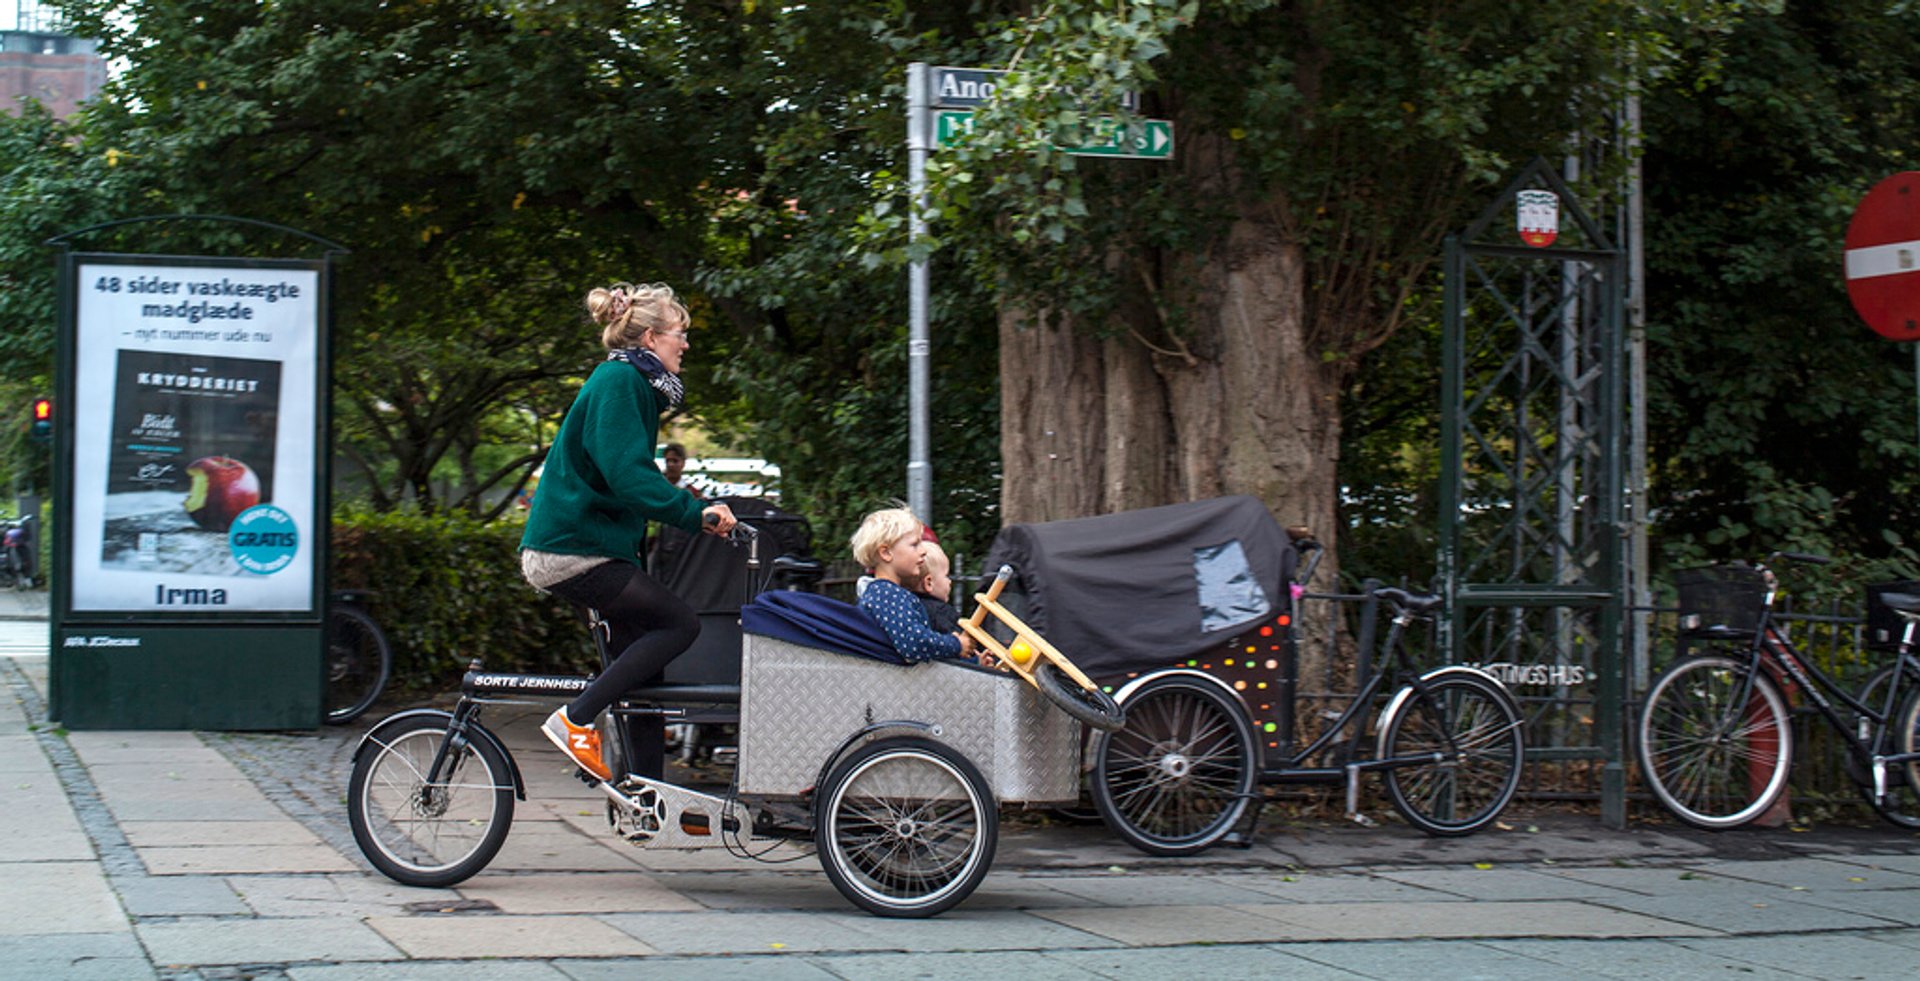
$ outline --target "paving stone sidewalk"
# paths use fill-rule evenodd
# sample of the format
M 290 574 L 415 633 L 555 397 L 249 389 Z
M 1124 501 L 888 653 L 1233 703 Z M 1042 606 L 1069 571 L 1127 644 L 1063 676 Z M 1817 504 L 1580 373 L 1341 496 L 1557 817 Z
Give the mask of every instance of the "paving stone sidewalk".
M 1920 951 L 1920 838 L 1888 828 L 1700 835 L 1662 826 L 1612 833 L 1581 817 L 1525 819 L 1471 838 L 1433 841 L 1401 828 L 1269 828 L 1259 844 L 1182 861 L 1147 859 L 1096 826 L 1008 821 L 993 874 L 969 902 L 933 921 L 870 918 L 848 907 L 811 859 L 763 866 L 715 852 L 648 854 L 606 835 L 603 807 L 534 732 L 543 706 L 491 714 L 531 784 L 504 850 L 488 870 L 454 889 L 403 888 L 372 871 L 354 849 L 344 816 L 344 782 L 355 733 L 58 732 L 44 722 L 46 660 L 0 628 L 0 673 L 14 697 L 0 700 L 0 891 L 0 978 L 282 978 L 307 981 L 371 978 L 601 979 L 677 970 L 712 978 L 1097 977 L 1352 977 L 1385 978 L 1589 976 L 1911 977 Z

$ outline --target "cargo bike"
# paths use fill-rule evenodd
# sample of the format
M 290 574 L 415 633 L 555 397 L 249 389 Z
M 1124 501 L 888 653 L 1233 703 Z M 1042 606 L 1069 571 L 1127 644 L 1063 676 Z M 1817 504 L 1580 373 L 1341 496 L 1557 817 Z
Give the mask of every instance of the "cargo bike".
M 1441 599 L 1383 587 L 1354 598 L 1369 618 L 1377 610 L 1391 616 L 1379 663 L 1392 669 L 1370 673 L 1343 711 L 1303 747 L 1294 748 L 1296 604 L 1322 548 L 1305 529 L 1282 529 L 1259 500 L 1238 496 L 1073 520 L 1007 526 L 997 537 L 985 564 L 1018 570 L 1006 603 L 1113 692 L 1127 719 L 1124 728 L 1093 733 L 1086 754 L 1088 788 L 1097 813 L 1114 832 L 1140 850 L 1160 856 L 1193 855 L 1226 841 L 1250 842 L 1267 784 L 1344 785 L 1347 815 L 1371 824 L 1357 809 L 1359 783 L 1366 774 L 1381 774 L 1392 806 L 1409 824 L 1433 835 L 1465 835 L 1492 823 L 1517 792 L 1524 756 L 1524 715 L 1510 692 L 1490 674 L 1468 666 L 1421 667 L 1406 650 L 1406 630 L 1430 618 Z
M 1044 640 L 1009 615 L 1015 647 L 998 647 L 1009 671 L 952 660 L 903 665 L 880 629 L 852 607 L 808 592 L 764 590 L 742 610 L 739 683 L 669 682 L 630 691 L 602 721 L 612 780 L 575 773 L 604 796 L 611 831 L 647 849 L 724 849 L 741 858 L 762 858 L 783 842 L 811 842 L 830 881 L 852 904 L 880 916 L 925 917 L 948 910 L 972 893 L 990 869 L 997 843 L 999 804 L 1067 804 L 1079 796 L 1080 725 L 1054 701 L 1066 701 L 1076 715 L 1113 726 L 1124 720 L 1110 698 L 1080 676 Z M 349 819 L 356 842 L 376 869 L 405 885 L 449 887 L 479 873 L 495 857 L 510 829 L 515 801 L 525 799 L 525 780 L 504 742 L 480 720 L 487 706 L 536 698 L 571 698 L 589 678 L 489 672 L 475 659 L 453 710 L 417 709 L 393 715 L 371 728 L 354 753 L 348 793 Z M 713 794 L 666 781 L 655 761 L 623 758 L 682 712 L 737 705 L 739 746 L 731 787 Z M 736 527 L 752 568 L 759 569 L 759 535 L 745 521 Z M 595 644 L 605 664 L 605 631 L 593 617 Z M 969 624 L 977 632 L 990 610 L 983 604 Z

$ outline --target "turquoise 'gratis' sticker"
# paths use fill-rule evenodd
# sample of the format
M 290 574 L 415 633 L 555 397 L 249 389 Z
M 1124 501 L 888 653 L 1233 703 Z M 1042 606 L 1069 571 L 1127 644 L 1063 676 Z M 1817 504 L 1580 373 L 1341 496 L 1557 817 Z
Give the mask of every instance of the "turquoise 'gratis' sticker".
M 229 529 L 229 547 L 236 562 L 243 571 L 261 574 L 275 573 L 291 564 L 298 548 L 298 533 L 292 516 L 274 504 L 260 504 L 241 512 Z

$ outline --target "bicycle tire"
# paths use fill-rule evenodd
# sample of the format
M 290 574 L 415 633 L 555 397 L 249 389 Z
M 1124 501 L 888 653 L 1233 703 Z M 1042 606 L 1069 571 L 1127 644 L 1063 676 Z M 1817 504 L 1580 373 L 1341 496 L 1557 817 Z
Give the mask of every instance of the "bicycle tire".
M 1886 775 L 1886 795 L 1884 799 L 1876 799 L 1870 778 L 1862 790 L 1871 807 L 1887 821 L 1902 828 L 1920 829 L 1920 763 L 1910 763 L 1888 768 Z M 1894 753 L 1903 754 L 1913 753 L 1920 744 L 1920 690 L 1908 695 L 1894 717 L 1897 728 L 1891 748 Z
M 485 868 L 497 854 L 511 827 L 515 792 L 510 762 L 490 738 L 455 739 L 443 778 L 429 784 L 425 777 L 442 742 L 449 740 L 451 716 L 437 713 L 402 715 L 376 725 L 355 757 L 348 788 L 349 820 L 354 839 L 369 862 L 390 878 L 405 885 L 440 888 L 460 883 Z
M 325 722 L 334 725 L 346 724 L 361 716 L 377 701 L 390 677 L 392 665 L 392 650 L 385 634 L 369 614 L 355 607 L 340 605 L 329 609 L 326 632 L 327 680 Z
M 1245 710 L 1236 697 L 1207 681 L 1181 675 L 1149 681 L 1126 698 L 1128 725 L 1121 730 L 1096 732 L 1091 749 L 1094 762 L 1091 779 L 1094 805 L 1107 825 L 1128 844 L 1152 856 L 1177 857 L 1197 854 L 1219 842 L 1238 824 L 1252 801 L 1257 765 L 1253 728 Z
M 1920 799 L 1914 798 L 1914 786 L 1904 765 L 1887 769 L 1887 799 L 1881 801 L 1874 796 L 1874 772 L 1848 747 L 1844 747 L 1841 756 L 1848 777 L 1860 791 L 1860 799 L 1888 822 L 1906 827 L 1920 827 Z M 1900 664 L 1888 664 L 1866 678 L 1852 700 L 1875 711 L 1887 707 L 1887 724 L 1899 729 L 1899 720 L 1905 717 L 1905 705 L 1886 706 L 1885 685 Z M 1863 743 L 1869 751 L 1880 748 L 1880 731 L 1874 729 L 1871 719 L 1857 712 L 1849 712 L 1849 735 Z M 1904 753 L 1898 738 L 1886 747 L 1892 753 Z
M 1472 673 L 1446 673 L 1423 680 L 1424 692 L 1418 687 L 1396 701 L 1390 717 L 1382 720 L 1377 755 L 1381 760 L 1425 756 L 1427 761 L 1385 768 L 1384 778 L 1391 804 L 1408 822 L 1433 836 L 1460 836 L 1472 833 L 1493 822 L 1516 794 L 1524 762 L 1523 719 L 1507 692 L 1495 683 Z
M 1767 811 L 1785 789 L 1792 759 L 1792 733 L 1785 700 L 1765 672 L 1754 673 L 1753 663 L 1716 654 L 1680 660 L 1666 669 L 1653 683 L 1638 725 L 1637 750 L 1643 778 L 1665 808 L 1686 823 L 1711 831 L 1743 826 Z M 1731 704 L 1746 692 L 1746 706 Z M 1732 727 L 1736 712 L 1741 717 L 1737 728 Z
M 1097 688 L 1091 689 L 1083 687 L 1066 674 L 1059 666 L 1050 660 L 1044 660 L 1036 668 L 1033 675 L 1038 689 L 1052 703 L 1070 716 L 1096 730 L 1110 732 L 1125 727 L 1126 714 L 1108 693 Z
M 937 742 L 915 736 L 884 738 L 857 749 L 837 764 L 823 784 L 816 807 L 816 849 L 827 876 L 844 897 L 867 912 L 884 917 L 926 917 L 936 915 L 965 900 L 988 874 L 997 844 L 998 808 L 984 776 L 962 753 Z
M 1881 689 L 1896 668 L 1892 664 L 1875 670 L 1854 694 L 1855 700 L 1867 708 L 1877 710 L 1882 707 L 1885 697 Z M 1868 802 L 1872 803 L 1871 785 L 1872 779 L 1870 771 L 1851 750 L 1842 753 L 1843 767 L 1848 776 L 1863 793 Z M 1875 734 L 1867 717 L 1848 711 L 1846 715 L 1851 724 L 1848 734 L 1865 742 L 1871 750 Z M 1897 717 L 1901 706 L 1895 705 L 1889 709 L 1890 718 Z

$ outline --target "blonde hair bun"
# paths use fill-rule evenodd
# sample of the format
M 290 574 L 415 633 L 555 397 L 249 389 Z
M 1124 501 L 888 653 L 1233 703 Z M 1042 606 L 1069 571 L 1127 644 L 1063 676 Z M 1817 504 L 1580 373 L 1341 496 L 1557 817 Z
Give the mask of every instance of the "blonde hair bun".
M 684 329 L 690 323 L 690 315 L 671 287 L 663 283 L 635 285 L 623 282 L 592 290 L 586 295 L 585 306 L 593 322 L 602 327 L 601 341 L 607 349 L 638 347 L 647 332 Z

